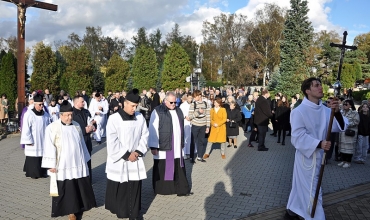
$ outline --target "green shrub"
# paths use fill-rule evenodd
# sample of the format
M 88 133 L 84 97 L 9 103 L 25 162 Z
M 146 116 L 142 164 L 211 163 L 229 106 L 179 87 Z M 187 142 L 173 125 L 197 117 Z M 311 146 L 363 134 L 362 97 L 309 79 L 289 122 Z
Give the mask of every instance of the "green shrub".
M 355 101 L 359 101 L 363 100 L 362 97 L 363 99 L 363 95 L 368 93 L 369 92 L 370 92 L 369 90 L 362 90 L 358 91 L 354 91 L 352 92 L 352 96 Z
M 362 90 L 367 92 L 362 95 L 362 99 L 360 100 L 368 100 L 370 97 L 370 91 L 368 90 Z

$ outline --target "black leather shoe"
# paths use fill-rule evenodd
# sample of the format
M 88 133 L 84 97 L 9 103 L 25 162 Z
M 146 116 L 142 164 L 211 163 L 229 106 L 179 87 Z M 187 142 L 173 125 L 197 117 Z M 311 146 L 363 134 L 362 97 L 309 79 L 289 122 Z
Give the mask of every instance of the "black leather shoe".
M 274 136 L 276 135 L 276 133 L 272 133 L 269 135 Z
M 195 164 L 196 163 L 195 160 L 191 159 L 190 162 L 191 163 Z
M 262 149 L 258 149 L 258 151 L 268 151 L 270 149 L 268 148 L 260 148 Z
M 277 143 L 280 143 L 280 140 L 278 140 Z
M 289 134 L 285 135 L 287 136 L 291 136 L 290 132 Z
M 249 147 L 253 148 L 254 146 L 252 144 L 248 144 L 248 148 Z
M 230 148 L 232 146 L 230 144 L 226 147 Z
M 237 148 L 237 145 L 234 145 L 234 148 Z

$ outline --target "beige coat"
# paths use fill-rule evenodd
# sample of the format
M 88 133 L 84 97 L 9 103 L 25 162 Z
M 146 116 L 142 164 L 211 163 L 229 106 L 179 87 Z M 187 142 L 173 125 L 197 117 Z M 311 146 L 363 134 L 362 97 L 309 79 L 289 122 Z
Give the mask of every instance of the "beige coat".
M 342 115 L 348 119 L 348 129 L 354 130 L 355 132 L 355 136 L 347 136 L 346 137 L 345 132 L 340 132 L 339 135 L 339 148 L 341 153 L 352 154 L 354 153 L 354 151 L 357 139 L 358 131 L 358 125 L 360 120 L 358 112 L 350 109 L 348 112 L 342 112 Z

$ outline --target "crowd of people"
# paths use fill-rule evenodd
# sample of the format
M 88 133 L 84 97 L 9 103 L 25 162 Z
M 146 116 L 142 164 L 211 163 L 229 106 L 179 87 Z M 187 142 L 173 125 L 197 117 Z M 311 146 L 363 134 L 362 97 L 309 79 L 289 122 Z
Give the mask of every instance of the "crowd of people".
M 191 92 L 188 88 L 157 92 L 156 89 L 108 92 L 107 96 L 95 91 L 89 97 L 85 91 L 77 92 L 73 98 L 62 90 L 56 98 L 47 90 L 34 92 L 27 97 L 28 106 L 23 109 L 20 121 L 21 143 L 26 156 L 24 170 L 26 176 L 35 179 L 51 176 L 51 184 L 50 193 L 53 197 L 51 217 L 69 215 L 69 219 L 75 219 L 78 212 L 96 207 L 95 197 L 92 188 L 91 154 L 94 140 L 97 146 L 106 138 L 107 158 L 106 168 L 107 184 L 105 207 L 119 218 L 139 219 L 141 202 L 141 181 L 147 178 L 145 164 L 141 158 L 150 151 L 153 156 L 152 186 L 155 193 L 163 195 L 191 196 L 192 194 L 186 175 L 185 159 L 192 163 L 205 162 L 212 156 L 214 144 L 220 144 L 220 156 L 222 160 L 226 159 L 226 148 L 235 149 L 241 146 L 237 141 L 241 130 L 248 139 L 248 147 L 253 147 L 252 142 L 258 142 L 257 151 L 268 151 L 265 142 L 269 124 L 272 123 L 272 136 L 277 137 L 277 143 L 286 145 L 286 136 L 292 136 L 291 141 L 296 149 L 292 192 L 288 203 L 286 217 L 305 216 L 298 203 L 310 205 L 313 188 L 310 192 L 295 193 L 304 185 L 310 184 L 315 181 L 312 169 L 317 169 L 324 149 L 328 151 L 326 160 L 330 161 L 333 152 L 335 152 L 335 160 L 341 162 L 337 165 L 346 168 L 351 166 L 352 158 L 355 163 L 364 164 L 369 147 L 370 123 L 369 105 L 367 101 L 363 102 L 357 112 L 351 99 L 339 100 L 330 97 L 325 103 L 321 103 L 322 93 L 321 82 L 314 77 L 302 83 L 303 101 L 298 93 L 289 99 L 285 94 L 276 93 L 272 100 L 267 89 L 256 90 L 231 88 L 225 89 L 205 88 Z M 335 109 L 335 123 L 330 142 L 325 140 L 325 126 L 322 122 L 328 119 L 330 108 Z M 316 165 L 303 170 L 298 164 L 302 162 L 302 155 Z M 315 123 L 318 112 L 322 112 L 320 123 Z

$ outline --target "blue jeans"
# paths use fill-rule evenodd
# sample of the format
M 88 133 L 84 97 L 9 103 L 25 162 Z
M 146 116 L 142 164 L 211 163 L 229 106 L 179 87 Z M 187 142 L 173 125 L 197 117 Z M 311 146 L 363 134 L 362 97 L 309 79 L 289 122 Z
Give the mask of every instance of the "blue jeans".
M 358 136 L 357 142 L 355 150 L 354 159 L 356 161 L 361 161 L 365 162 L 367 155 L 367 151 L 369 147 L 369 136 L 365 136 L 359 135 Z

